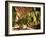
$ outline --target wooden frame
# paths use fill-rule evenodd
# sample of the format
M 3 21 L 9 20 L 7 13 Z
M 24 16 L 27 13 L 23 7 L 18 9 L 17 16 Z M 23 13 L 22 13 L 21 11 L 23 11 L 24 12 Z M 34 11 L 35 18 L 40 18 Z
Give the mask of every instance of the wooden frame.
M 44 34 L 45 32 L 45 3 L 35 2 L 28 2 L 16 1 L 5 1 L 5 36 L 14 36 L 18 35 L 16 36 L 21 35 L 29 35 L 40 34 Z M 43 5 L 43 13 L 44 11 L 43 16 L 43 32 L 36 33 L 32 33 L 20 34 L 9 34 L 8 30 L 9 32 L 8 27 L 9 27 L 8 24 L 8 11 L 9 13 L 8 9 L 9 5 L 8 7 L 9 3 L 22 3 L 26 4 L 24 3 L 29 4 L 34 4 Z

